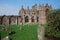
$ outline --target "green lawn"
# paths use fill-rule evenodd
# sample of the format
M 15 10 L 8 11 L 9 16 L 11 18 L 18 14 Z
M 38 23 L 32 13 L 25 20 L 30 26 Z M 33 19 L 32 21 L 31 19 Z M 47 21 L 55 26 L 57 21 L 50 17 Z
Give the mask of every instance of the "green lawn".
M 14 40 L 38 40 L 37 33 L 37 29 L 38 25 L 23 25 L 25 26 L 19 25 L 21 26 L 16 25 L 12 25 L 11 27 L 13 32 L 12 33 L 10 36 L 11 39 Z M 22 27 L 21 31 L 20 28 L 20 27 Z
M 6 25 L 3 30 L 2 27 L 4 27 L 0 25 L 0 37 L 3 38 L 7 36 L 7 34 Z

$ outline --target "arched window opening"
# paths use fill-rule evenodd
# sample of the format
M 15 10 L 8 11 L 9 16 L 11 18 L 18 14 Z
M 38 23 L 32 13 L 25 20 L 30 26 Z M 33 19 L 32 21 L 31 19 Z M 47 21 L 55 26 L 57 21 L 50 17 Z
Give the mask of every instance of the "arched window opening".
M 34 16 L 32 16 L 31 19 L 32 22 L 34 22 Z
M 50 9 L 46 9 L 46 15 L 47 13 L 49 10 Z
M 39 19 L 38 21 L 39 17 L 37 17 L 37 22 L 39 22 Z
M 25 22 L 29 22 L 28 17 L 27 15 L 25 18 Z

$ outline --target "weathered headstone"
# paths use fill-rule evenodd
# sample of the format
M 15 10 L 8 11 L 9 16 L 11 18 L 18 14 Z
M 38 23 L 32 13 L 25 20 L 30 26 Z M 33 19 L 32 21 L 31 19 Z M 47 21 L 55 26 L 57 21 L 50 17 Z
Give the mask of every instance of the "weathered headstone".
M 4 38 L 0 40 L 9 40 L 9 37 L 7 36 Z
M 44 27 L 40 25 L 38 27 L 38 31 L 37 29 L 38 33 L 38 40 L 44 40 Z

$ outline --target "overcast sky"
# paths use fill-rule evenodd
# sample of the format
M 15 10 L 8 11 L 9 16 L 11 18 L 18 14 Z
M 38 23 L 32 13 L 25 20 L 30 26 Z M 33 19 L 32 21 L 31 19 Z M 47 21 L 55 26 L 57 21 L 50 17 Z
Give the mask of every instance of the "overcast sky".
M 45 5 L 47 3 L 52 6 L 53 9 L 57 9 L 60 8 L 60 0 L 0 0 L 0 15 L 18 15 L 18 13 L 22 5 L 23 5 L 25 9 L 26 9 L 28 5 L 31 9 L 32 5 L 36 4 L 40 5 L 38 4 L 44 4 Z

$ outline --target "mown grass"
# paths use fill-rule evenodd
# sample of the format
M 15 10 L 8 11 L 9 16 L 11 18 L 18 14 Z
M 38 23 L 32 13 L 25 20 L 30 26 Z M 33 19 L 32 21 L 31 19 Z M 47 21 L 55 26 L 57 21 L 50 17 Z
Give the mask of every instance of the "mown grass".
M 7 26 L 4 26 L 0 25 L 0 38 L 3 38 L 7 36 L 8 34 L 6 28 L 7 30 Z
M 11 25 L 12 29 L 11 28 L 12 32 L 15 32 L 11 34 L 10 37 L 12 40 L 38 40 L 37 33 L 37 27 L 39 26 L 35 25 L 22 25 L 24 26 L 20 25 L 18 26 L 16 25 Z M 21 31 L 20 28 L 20 27 L 22 27 Z

